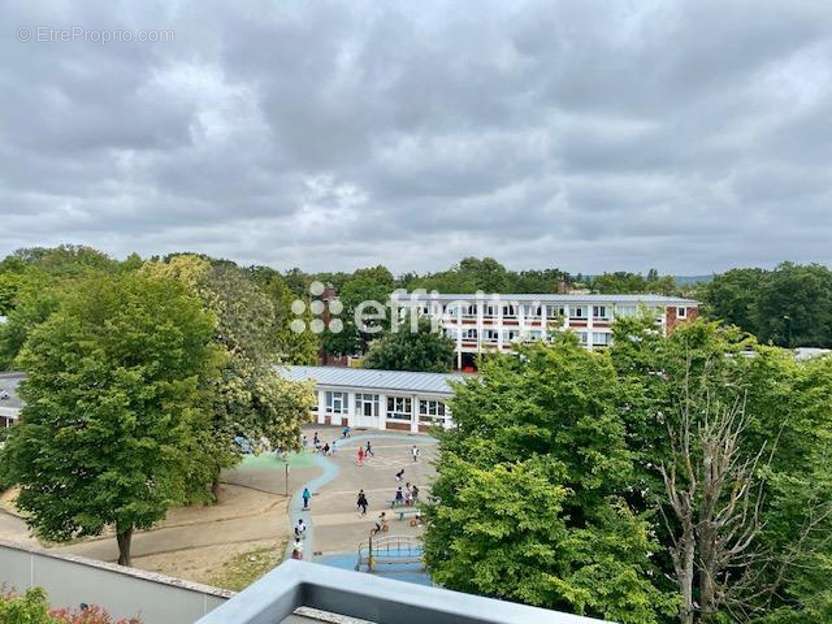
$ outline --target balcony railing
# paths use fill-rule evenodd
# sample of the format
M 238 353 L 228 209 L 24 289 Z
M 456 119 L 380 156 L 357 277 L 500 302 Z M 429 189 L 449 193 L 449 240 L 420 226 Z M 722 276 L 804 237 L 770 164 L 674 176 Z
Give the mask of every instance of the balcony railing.
M 199 620 L 196 624 L 278 624 L 299 607 L 303 606 L 384 624 L 604 624 L 599 620 L 436 588 L 386 579 L 370 574 L 347 571 L 312 563 L 290 560 L 276 568 L 230 600 Z

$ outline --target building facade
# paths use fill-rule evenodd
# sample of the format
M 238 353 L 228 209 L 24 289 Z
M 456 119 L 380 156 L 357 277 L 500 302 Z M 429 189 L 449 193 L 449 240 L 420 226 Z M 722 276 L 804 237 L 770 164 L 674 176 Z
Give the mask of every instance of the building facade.
M 463 375 L 318 366 L 286 366 L 277 368 L 285 378 L 295 381 L 310 381 L 314 383 L 318 401 L 313 411 L 314 420 L 321 424 L 346 426 L 361 428 L 418 432 L 425 432 L 433 425 L 449 427 L 451 423 L 451 413 L 446 403 L 453 393 L 451 383 L 466 379 Z
M 399 318 L 404 321 L 417 315 L 430 317 L 440 324 L 442 330 L 456 345 L 456 367 L 462 369 L 474 365 L 476 355 L 481 353 L 510 351 L 519 343 L 546 339 L 554 330 L 567 330 L 576 332 L 582 345 L 590 350 L 607 347 L 612 342 L 612 325 L 616 318 L 648 313 L 655 316 L 657 325 L 665 335 L 678 324 L 697 317 L 699 312 L 699 302 L 691 299 L 653 295 L 533 294 L 496 295 L 393 293 L 390 304 L 399 310 Z

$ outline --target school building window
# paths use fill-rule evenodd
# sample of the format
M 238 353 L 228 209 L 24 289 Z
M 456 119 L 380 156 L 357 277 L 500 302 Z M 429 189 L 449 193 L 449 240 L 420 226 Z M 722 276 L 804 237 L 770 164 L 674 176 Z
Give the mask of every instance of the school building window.
M 419 400 L 419 413 L 420 421 L 426 422 L 443 421 L 446 415 L 446 406 L 442 401 L 434 400 Z
M 326 394 L 326 408 L 329 413 L 340 414 L 346 414 L 347 410 L 348 400 L 347 393 L 341 392 L 328 392 Z
M 387 419 L 411 421 L 412 417 L 412 399 L 408 397 L 396 397 L 392 396 L 387 398 Z

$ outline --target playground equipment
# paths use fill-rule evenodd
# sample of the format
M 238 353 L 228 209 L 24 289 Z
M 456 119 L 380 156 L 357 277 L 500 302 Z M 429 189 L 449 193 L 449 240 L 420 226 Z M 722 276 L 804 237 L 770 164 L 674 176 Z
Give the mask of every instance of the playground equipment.
M 364 566 L 368 572 L 373 572 L 378 565 L 417 564 L 423 567 L 422 554 L 423 550 L 421 542 L 418 538 L 410 536 L 385 536 L 381 537 L 370 535 L 368 542 L 360 544 L 358 550 L 358 559 L 355 567 L 355 571 L 361 571 Z

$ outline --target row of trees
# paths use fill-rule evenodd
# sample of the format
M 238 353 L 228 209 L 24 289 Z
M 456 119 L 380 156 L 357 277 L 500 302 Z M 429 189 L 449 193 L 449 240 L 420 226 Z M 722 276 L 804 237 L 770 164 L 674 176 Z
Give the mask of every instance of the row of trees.
M 668 339 L 659 335 L 649 320 L 627 319 L 616 324 L 614 345 L 604 353 L 584 351 L 570 335 L 559 336 L 553 344 L 527 346 L 517 355 L 496 356 L 483 361 L 480 376 L 459 386 L 451 404 L 457 428 L 440 434 L 438 475 L 426 513 L 425 555 L 434 580 L 451 588 L 594 616 L 628 624 L 752 622 L 756 624 L 817 623 L 832 621 L 832 472 L 832 357 L 797 363 L 788 351 L 762 345 L 738 330 L 699 320 L 677 329 Z
M 579 288 L 601 293 L 656 293 L 669 294 L 681 292 L 671 276 L 661 276 L 652 268 L 646 275 L 626 272 L 606 273 L 595 276 L 572 275 L 558 268 L 516 271 L 510 270 L 494 259 L 467 257 L 446 271 L 424 274 L 408 273 L 398 276 L 382 265 L 359 269 L 351 273 L 337 272 L 306 273 L 297 268 L 281 273 L 265 266 L 254 266 L 244 269 L 249 281 L 268 297 L 280 315 L 281 351 L 293 362 L 313 362 L 319 353 L 331 356 L 365 354 L 372 341 L 381 337 L 375 329 L 389 330 L 389 319 L 370 322 L 368 326 L 355 326 L 354 317 L 357 306 L 366 301 L 386 302 L 395 289 L 436 291 L 446 293 L 470 294 L 478 291 L 506 293 L 555 293 L 564 289 Z M 20 250 L 0 263 L 0 314 L 9 314 L 13 328 L 19 328 L 18 316 L 40 319 L 46 311 L 35 306 L 50 307 L 43 297 L 30 295 L 57 281 L 66 284 L 88 271 L 129 271 L 142 265 L 142 259 L 133 254 L 123 262 L 118 262 L 90 248 L 66 246 L 54 249 L 37 248 Z M 312 297 L 308 289 L 313 282 L 321 282 L 335 289 L 343 308 L 338 315 L 343 323 L 343 330 L 338 332 L 325 331 L 320 334 L 305 331 L 299 336 L 292 336 L 289 327 L 292 302 L 298 299 L 308 304 Z M 0 336 L 0 365 L 8 366 L 20 346 L 23 334 L 8 331 Z M 227 267 L 231 272 L 243 270 L 232 263 L 202 257 L 214 267 Z M 169 263 L 174 255 L 160 260 Z
M 784 263 L 770 271 L 758 268 L 733 269 L 714 277 L 713 281 L 699 289 L 699 296 L 707 305 L 706 310 L 709 315 L 735 325 L 756 336 L 762 341 L 786 347 L 832 347 L 832 270 L 820 264 L 801 265 Z
M 279 303 L 288 291 L 275 273 L 247 270 L 192 254 L 145 261 L 133 256 L 121 264 L 87 248 L 61 248 L 18 254 L 11 261 L 18 279 L 7 322 L 0 329 L 0 342 L 6 363 L 28 373 L 18 392 L 25 403 L 20 423 L 10 430 L 2 455 L 3 481 L 21 486 L 17 503 L 39 534 L 54 541 L 99 534 L 108 527 L 114 528 L 119 548 L 119 562 L 129 566 L 132 531 L 149 527 L 162 518 L 170 505 L 209 500 L 216 494 L 221 470 L 238 462 L 242 455 L 233 438 L 266 439 L 274 448 L 295 449 L 299 443 L 300 427 L 314 401 L 311 387 L 286 381 L 274 368 L 275 363 L 314 359 L 317 347 L 307 336 L 289 331 Z

